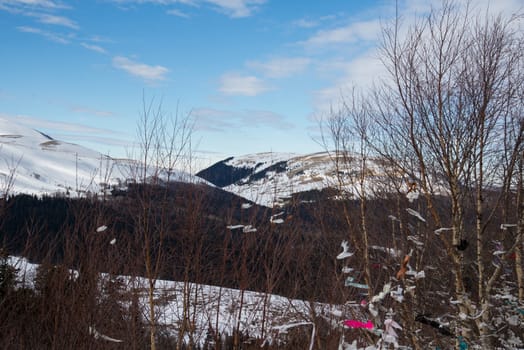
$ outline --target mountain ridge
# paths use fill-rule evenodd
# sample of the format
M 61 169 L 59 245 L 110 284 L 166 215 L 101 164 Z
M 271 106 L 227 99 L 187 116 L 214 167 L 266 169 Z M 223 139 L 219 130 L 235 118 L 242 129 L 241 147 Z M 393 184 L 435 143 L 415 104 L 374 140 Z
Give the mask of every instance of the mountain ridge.
M 293 194 L 312 191 L 320 191 L 329 187 L 336 187 L 338 182 L 336 165 L 333 160 L 334 154 L 326 151 L 309 154 L 283 153 L 261 153 L 227 158 L 212 165 L 196 174 L 206 180 L 226 190 L 264 206 L 284 205 Z
M 17 123 L 15 119 L 0 115 L 0 195 L 25 193 L 38 195 L 62 193 L 70 195 L 84 195 L 88 193 L 106 193 L 114 186 L 125 186 L 127 182 L 132 181 L 133 175 L 140 166 L 139 162 L 128 159 L 113 158 L 96 151 L 74 143 L 66 142 L 54 138 L 36 129 Z M 201 182 L 203 180 L 180 171 L 170 175 L 176 180 Z M 147 172 L 158 173 L 153 168 Z

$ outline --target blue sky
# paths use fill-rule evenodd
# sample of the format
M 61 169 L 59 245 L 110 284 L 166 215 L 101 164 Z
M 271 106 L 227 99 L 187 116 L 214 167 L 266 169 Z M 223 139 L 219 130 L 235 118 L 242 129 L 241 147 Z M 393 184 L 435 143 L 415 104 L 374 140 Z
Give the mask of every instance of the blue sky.
M 268 151 L 306 153 L 323 151 L 315 140 L 319 136 L 318 119 L 327 115 L 331 106 L 335 106 L 352 85 L 366 86 L 383 73 L 376 52 L 381 25 L 395 16 L 394 0 L 359 1 L 343 0 L 316 1 L 266 0 L 0 0 L 0 114 L 49 133 L 56 138 L 81 144 L 113 156 L 126 156 L 133 144 L 143 100 L 161 102 L 165 114 L 190 114 L 195 123 L 193 138 L 196 157 L 207 163 L 233 155 Z M 417 15 L 427 11 L 432 1 L 399 0 L 399 10 L 408 22 Z M 511 13 L 523 7 L 524 0 L 491 1 L 490 8 Z

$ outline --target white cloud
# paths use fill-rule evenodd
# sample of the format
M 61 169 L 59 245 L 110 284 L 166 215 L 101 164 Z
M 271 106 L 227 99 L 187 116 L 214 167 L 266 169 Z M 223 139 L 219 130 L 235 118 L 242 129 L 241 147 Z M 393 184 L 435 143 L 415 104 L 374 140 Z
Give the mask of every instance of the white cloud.
M 197 130 L 206 131 L 214 131 L 218 132 L 226 130 L 235 128 L 235 124 L 231 121 L 233 113 L 232 112 L 209 108 L 196 108 L 191 111 L 191 115 L 195 118 Z
M 323 47 L 333 45 L 337 45 L 357 42 L 358 41 L 376 41 L 381 32 L 381 22 L 377 19 L 372 20 L 354 22 L 346 26 L 336 28 L 327 30 L 320 30 L 304 42 L 302 43 L 308 48 Z
M 172 15 L 183 18 L 189 18 L 190 16 L 186 13 L 180 10 L 176 9 L 171 9 L 167 11 L 167 14 Z
M 62 26 L 77 30 L 79 28 L 78 24 L 74 21 L 66 17 L 46 14 L 39 14 L 35 16 L 38 17 L 39 22 L 46 24 L 49 24 Z
M 179 3 L 181 4 L 192 5 L 196 5 L 197 0 L 108 0 L 114 2 L 112 3 L 123 4 L 148 4 L 148 3 L 160 5 L 170 5 Z
M 316 112 L 324 112 L 329 111 L 331 107 L 336 107 L 353 87 L 369 88 L 378 79 L 390 79 L 389 75 L 378 57 L 377 49 L 382 28 L 381 24 L 385 24 L 395 16 L 395 6 L 381 7 L 376 10 L 382 14 L 382 23 L 377 20 L 360 20 L 341 27 L 320 30 L 308 39 L 302 43 L 306 49 L 338 48 L 338 59 L 325 59 L 322 64 L 317 66 L 319 72 L 327 75 L 331 80 L 330 84 L 314 92 L 314 104 Z M 407 29 L 418 21 L 423 16 L 427 15 L 432 8 L 439 9 L 442 4 L 439 0 L 406 0 L 399 3 L 399 9 L 402 22 L 400 32 L 401 41 L 407 33 Z M 483 16 L 487 13 L 496 14 L 500 12 L 509 15 L 523 10 L 521 2 L 518 6 L 519 0 L 502 0 L 495 2 L 488 0 L 480 0 L 473 3 L 470 14 L 472 18 L 478 15 Z M 457 0 L 455 11 L 464 11 L 467 0 Z M 363 43 L 372 48 L 366 51 L 362 49 L 362 44 L 358 49 L 350 50 L 357 44 Z
M 79 26 L 76 22 L 69 18 L 64 16 L 54 14 L 53 13 L 63 9 L 68 9 L 71 8 L 59 2 L 47 0 L 0 0 L 0 9 L 8 12 L 12 14 L 24 16 L 35 19 L 40 23 L 48 25 L 52 25 L 66 27 L 74 30 L 78 30 Z M 32 26 L 23 25 L 16 28 L 23 32 L 38 34 L 56 42 L 64 43 L 68 43 L 72 36 L 71 34 L 66 36 Z
M 192 110 L 191 115 L 196 119 L 196 129 L 204 131 L 211 131 L 220 132 L 230 130 L 237 130 L 241 128 L 245 129 L 262 127 L 278 129 L 289 128 L 295 127 L 287 121 L 285 117 L 275 112 L 264 110 L 246 110 L 232 111 L 209 108 L 198 108 Z
M 304 57 L 290 57 L 288 58 L 276 58 L 265 62 L 253 61 L 247 62 L 246 65 L 250 68 L 261 71 L 264 75 L 270 78 L 281 78 L 288 77 L 301 72 L 305 70 L 311 62 L 311 59 Z
M 105 54 L 108 52 L 103 48 L 101 46 L 84 43 L 81 43 L 80 45 L 85 48 L 92 51 L 100 53 Z
M 327 113 L 333 108 L 336 110 L 341 107 L 344 98 L 348 96 L 354 87 L 364 89 L 371 88 L 373 84 L 387 79 L 388 75 L 386 70 L 379 58 L 377 53 L 377 49 L 373 48 L 356 56 L 351 59 L 345 60 L 328 60 L 318 67 L 320 72 L 327 74 L 333 74 L 338 77 L 333 80 L 331 84 L 314 92 L 314 108 L 317 113 Z
M 220 90 L 223 94 L 228 95 L 255 96 L 267 91 L 271 89 L 263 81 L 255 76 L 248 76 L 242 75 L 235 73 L 227 73 L 222 76 L 220 80 Z
M 167 5 L 180 4 L 193 6 L 210 5 L 218 11 L 224 13 L 230 17 L 234 18 L 249 17 L 258 9 L 260 5 L 264 4 L 268 0 L 111 0 L 115 3 L 122 4 L 146 4 L 148 3 L 167 6 Z M 177 15 L 178 10 L 174 12 L 169 14 Z
M 314 20 L 306 19 L 301 19 L 294 21 L 292 24 L 297 27 L 302 28 L 313 28 L 318 26 L 319 24 L 319 22 Z
M 227 14 L 231 17 L 238 18 L 251 16 L 253 12 L 257 9 L 259 5 L 264 4 L 267 0 L 205 0 L 205 2 L 209 3 L 217 7 L 223 12 Z
M 60 2 L 49 0 L 0 0 L 0 7 L 3 7 L 7 9 L 14 9 L 22 7 L 26 7 L 45 9 L 57 9 L 70 8 L 67 6 Z
M 121 56 L 117 56 L 113 58 L 113 65 L 114 67 L 125 71 L 132 75 L 140 78 L 146 81 L 151 82 L 165 80 L 166 76 L 169 71 L 167 68 L 159 65 L 153 66 L 131 60 L 129 58 Z
M 43 29 L 27 26 L 20 26 L 16 28 L 22 32 L 26 33 L 30 33 L 39 35 L 49 40 L 62 44 L 69 44 L 70 42 L 69 38 L 59 34 L 48 31 L 42 30 Z
M 457 7 L 458 10 L 462 10 L 467 6 L 474 11 L 470 14 L 474 14 L 478 10 L 481 15 L 483 15 L 487 12 L 493 14 L 502 13 L 506 15 L 511 15 L 522 11 L 524 7 L 522 0 L 477 0 L 473 1 L 469 0 L 455 0 L 453 4 Z M 400 5 L 403 5 L 401 9 L 403 14 L 412 15 L 421 15 L 426 14 L 433 8 L 439 9 L 442 4 L 442 0 L 406 0 Z
M 94 115 L 100 117 L 110 117 L 115 115 L 113 112 L 94 109 L 94 108 L 83 106 L 74 106 L 70 108 L 72 112 L 77 113 L 83 114 Z
M 103 37 L 98 35 L 95 35 L 91 36 L 87 39 L 86 40 L 91 42 L 98 43 L 109 43 L 113 42 L 112 40 L 106 37 Z
M 284 116 L 274 112 L 265 110 L 247 110 L 243 112 L 244 114 L 243 122 L 246 127 L 255 127 L 262 126 L 279 129 L 289 129 L 295 127 L 286 120 Z

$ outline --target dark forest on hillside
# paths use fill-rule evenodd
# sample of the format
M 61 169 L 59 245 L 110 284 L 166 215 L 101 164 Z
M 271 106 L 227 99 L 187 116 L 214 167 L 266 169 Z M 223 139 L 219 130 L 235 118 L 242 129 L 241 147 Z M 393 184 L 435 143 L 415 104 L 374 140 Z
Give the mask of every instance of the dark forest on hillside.
M 247 209 L 240 208 L 245 200 L 217 189 L 198 185 L 176 183 L 169 186 L 135 185 L 117 197 L 72 199 L 63 197 L 42 197 L 20 195 L 8 198 L 4 203 L 0 230 L 4 254 L 25 256 L 31 261 L 42 265 L 43 284 L 58 284 L 66 298 L 69 283 L 93 285 L 96 273 L 105 272 L 115 275 L 147 275 L 146 248 L 150 250 L 152 260 L 160 261 L 157 278 L 223 286 L 244 290 L 254 290 L 319 302 L 341 304 L 359 294 L 358 290 L 344 287 L 343 262 L 336 259 L 341 240 L 350 240 L 357 257 L 351 264 L 357 271 L 356 278 L 364 283 L 364 255 L 369 259 L 371 287 L 377 294 L 383 286 L 401 268 L 402 256 L 412 249 L 419 260 L 412 265 L 416 269 L 422 262 L 428 275 L 423 279 L 401 282 L 416 285 L 418 294 L 403 302 L 414 322 L 419 324 L 430 338 L 442 329 L 421 325 L 428 324 L 427 317 L 446 313 L 452 276 L 445 262 L 438 258 L 446 249 L 429 223 L 424 223 L 405 210 L 412 204 L 405 198 L 393 195 L 379 200 L 368 200 L 366 205 L 369 239 L 367 252 L 361 251 L 359 227 L 347 224 L 359 221 L 361 202 L 355 199 L 335 200 L 331 189 L 295 194 L 288 207 L 270 209 L 254 205 Z M 150 247 L 136 226 L 144 223 L 138 219 L 141 207 L 135 205 L 147 196 L 149 224 L 162 230 L 151 230 Z M 76 312 L 81 319 L 85 303 L 99 293 L 90 288 L 91 297 L 64 308 L 62 312 Z M 505 245 L 504 234 L 497 225 L 501 222 L 497 214 L 489 231 L 493 233 L 488 242 L 499 239 Z M 471 271 L 465 274 L 464 283 L 467 293 L 473 298 L 478 293 Z M 452 248 L 462 252 L 465 260 L 475 260 L 475 251 L 466 245 Z M 72 268 L 80 272 L 80 280 L 68 283 L 69 275 L 60 270 L 64 268 Z M 466 208 L 466 232 L 475 228 L 472 208 Z M 511 259 L 505 263 L 505 281 L 515 280 Z M 258 229 L 255 233 L 227 227 L 236 224 L 249 224 Z M 436 198 L 441 214 L 449 211 L 445 198 Z M 108 303 L 129 299 L 121 289 Z M 40 294 L 40 298 L 58 298 L 52 285 L 47 294 Z M 276 213 L 285 220 L 279 224 L 271 223 L 269 218 Z M 23 318 L 30 323 L 45 322 L 39 316 L 34 319 L 28 315 Z M 7 325 L 12 321 L 13 314 L 4 312 L 2 316 Z M 22 305 L 16 313 L 34 312 Z M 96 232 L 101 224 L 109 227 L 103 232 Z M 416 210 L 423 212 L 427 209 L 420 202 Z M 488 254 L 485 258 L 488 263 L 494 258 Z M 386 252 L 390 248 L 399 252 L 394 254 Z M 464 242 L 475 239 L 466 235 Z M 423 247 L 416 241 L 424 241 Z M 116 244 L 109 244 L 115 238 Z M 40 302 L 54 302 L 47 299 Z

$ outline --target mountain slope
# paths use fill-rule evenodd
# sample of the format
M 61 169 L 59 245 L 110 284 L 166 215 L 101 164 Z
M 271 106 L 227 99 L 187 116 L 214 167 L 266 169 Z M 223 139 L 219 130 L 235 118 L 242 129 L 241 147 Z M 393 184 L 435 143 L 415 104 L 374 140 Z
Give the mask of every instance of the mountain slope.
M 5 117 L 0 117 L 0 196 L 9 188 L 9 193 L 50 194 L 60 192 L 74 194 L 79 194 L 88 192 L 98 193 L 115 184 L 125 184 L 127 179 L 131 178 L 138 163 L 129 160 L 115 159 L 76 144 L 60 141 L 38 131 L 19 124 L 15 120 Z M 180 177 L 187 177 L 189 175 L 180 173 Z M 193 176 L 187 181 L 196 180 Z
M 207 168 L 200 171 L 196 175 L 206 180 L 219 187 L 225 187 L 240 182 L 247 182 L 255 177 L 260 177 L 264 172 L 269 170 L 277 164 L 281 164 L 286 162 L 293 157 L 298 155 L 290 153 L 256 153 L 258 154 L 247 155 L 240 157 L 230 157 L 214 164 Z
M 306 192 L 317 191 L 335 188 L 344 192 L 346 196 L 356 198 L 361 190 L 362 160 L 358 155 L 338 154 L 338 162 L 336 152 L 320 152 L 311 154 L 302 155 L 283 153 L 266 153 L 227 158 L 196 174 L 222 188 L 261 205 L 270 206 L 283 205 L 300 193 L 303 201 L 308 197 Z M 363 184 L 369 195 L 376 191 L 383 191 L 384 185 L 392 190 L 396 186 L 402 186 L 404 190 L 408 191 L 409 177 L 404 174 L 391 170 L 383 159 L 368 157 L 365 163 L 366 172 Z M 333 191 L 329 190 L 324 192 L 332 197 L 336 195 Z
M 238 157 L 232 157 L 219 162 L 201 171 L 197 175 L 222 188 L 262 205 L 271 206 L 282 203 L 293 194 L 315 190 L 320 190 L 337 185 L 337 171 L 331 154 L 324 152 L 306 155 L 301 155 L 285 153 L 269 153 L 255 154 Z

